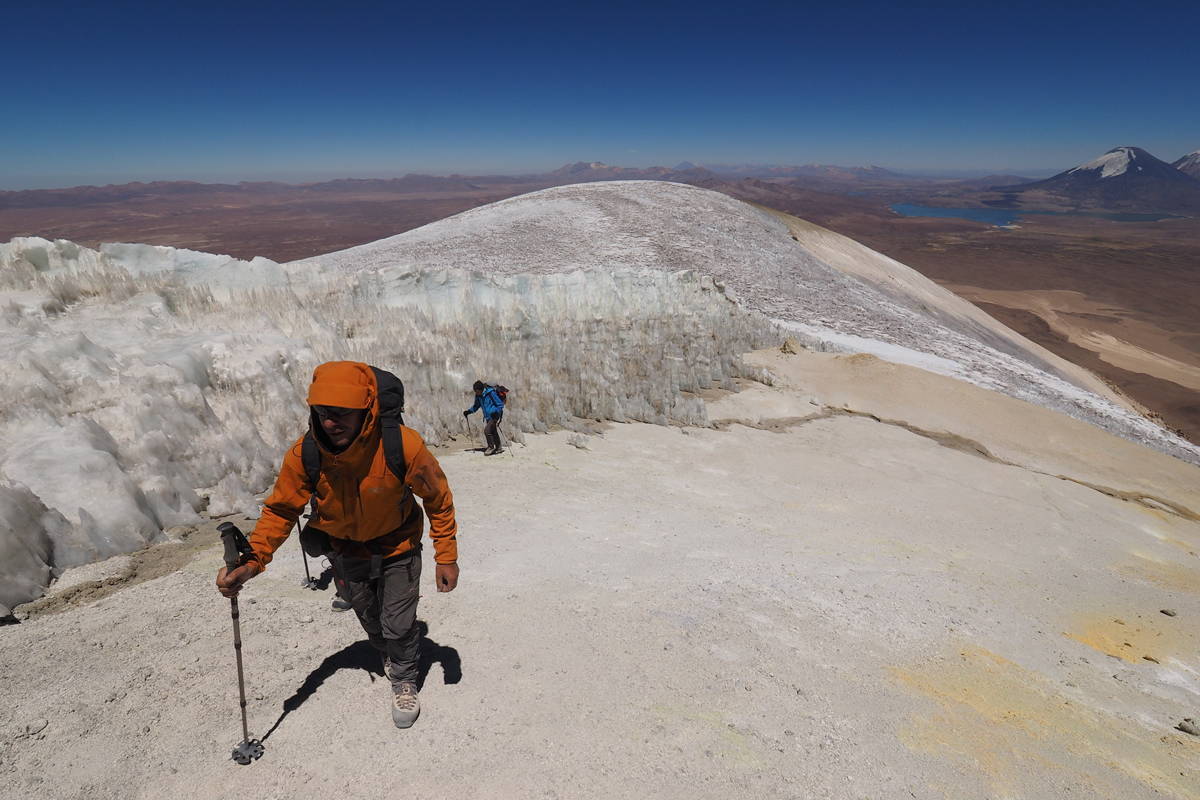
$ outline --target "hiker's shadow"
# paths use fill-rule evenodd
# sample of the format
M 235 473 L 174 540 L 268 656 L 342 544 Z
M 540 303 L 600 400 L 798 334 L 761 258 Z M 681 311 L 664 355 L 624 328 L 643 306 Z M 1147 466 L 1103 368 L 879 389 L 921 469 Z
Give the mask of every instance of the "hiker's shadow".
M 423 621 L 418 620 L 416 624 L 420 635 L 418 658 L 418 675 L 417 682 L 418 690 L 423 689 L 429 673 L 435 663 L 441 663 L 443 674 L 443 682 L 448 685 L 460 682 L 462 678 L 461 660 L 457 650 L 452 647 L 440 645 L 428 638 L 428 625 Z
M 325 681 L 341 669 L 360 669 L 367 673 L 372 682 L 384 676 L 380 653 L 367 640 L 360 640 L 325 658 L 319 666 L 309 674 L 303 683 L 290 698 L 284 701 L 281 715 L 261 739 L 264 743 L 275 731 L 289 714 L 297 709 L 313 696 Z M 440 645 L 428 638 L 428 625 L 423 621 L 418 620 L 419 643 L 417 689 L 423 688 L 429 673 L 436 662 L 442 665 L 444 684 L 457 684 L 462 678 L 461 661 L 457 650 L 451 647 Z

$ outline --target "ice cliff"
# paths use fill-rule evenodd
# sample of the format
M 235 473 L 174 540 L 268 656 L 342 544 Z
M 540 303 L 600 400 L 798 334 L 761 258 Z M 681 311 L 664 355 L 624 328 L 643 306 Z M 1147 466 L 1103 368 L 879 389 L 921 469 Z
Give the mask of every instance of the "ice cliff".
M 691 272 L 599 271 L 519 276 L 385 269 L 325 278 L 311 270 L 147 246 L 121 245 L 94 251 L 69 243 L 22 238 L 0 247 L 0 340 L 11 355 L 0 367 L 7 392 L 0 416 L 0 614 L 37 595 L 57 570 L 142 547 L 200 513 L 256 512 L 255 494 L 269 488 L 284 448 L 304 430 L 304 392 L 315 364 L 336 358 L 368 361 L 401 374 L 407 389 L 406 422 L 435 443 L 464 430 L 461 410 L 470 405 L 470 385 L 477 377 L 503 381 L 513 389 L 505 426 L 513 439 L 554 426 L 575 428 L 583 418 L 705 424 L 704 405 L 693 392 L 759 373 L 742 367 L 738 354 L 779 340 L 770 323 L 735 304 L 711 279 Z

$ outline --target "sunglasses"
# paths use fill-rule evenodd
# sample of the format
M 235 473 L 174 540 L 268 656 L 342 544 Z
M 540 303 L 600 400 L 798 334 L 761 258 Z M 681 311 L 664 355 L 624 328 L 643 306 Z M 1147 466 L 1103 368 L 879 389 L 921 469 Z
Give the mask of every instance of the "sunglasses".
M 342 421 L 352 417 L 356 414 L 361 413 L 363 409 L 354 409 L 319 405 L 313 406 L 313 410 L 321 421 L 328 419 L 336 421 Z

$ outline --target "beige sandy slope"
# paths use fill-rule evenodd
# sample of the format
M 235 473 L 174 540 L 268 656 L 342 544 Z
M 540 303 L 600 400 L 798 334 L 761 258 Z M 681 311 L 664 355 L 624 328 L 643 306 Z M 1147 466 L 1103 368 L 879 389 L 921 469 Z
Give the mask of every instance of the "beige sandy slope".
M 410 732 L 391 728 L 385 692 L 352 620 L 328 613 L 328 595 L 298 588 L 302 570 L 294 541 L 246 591 L 243 605 L 252 728 L 260 735 L 273 727 L 264 760 L 244 769 L 227 760 L 239 736 L 227 605 L 210 585 L 220 554 L 211 548 L 176 573 L 120 591 L 96 603 L 0 630 L 0 797 L 9 798 L 380 797 L 387 791 L 428 798 L 726 798 L 730 797 L 929 798 L 1200 798 L 1200 740 L 1173 729 L 1183 716 L 1200 716 L 1200 522 L 1077 483 L 1095 482 L 1193 507 L 1200 470 L 1169 458 L 1116 449 L 1125 442 L 1081 438 L 1074 423 L 991 393 L 862 357 L 758 355 L 779 380 L 712 403 L 711 414 L 745 420 L 715 431 L 617 424 L 578 450 L 565 434 L 535 437 L 509 457 L 448 454 L 443 460 L 460 510 L 463 577 L 458 592 L 437 596 L 426 573 L 421 611 L 436 658 L 422 695 L 424 715 Z M 839 412 L 845 407 L 926 430 Z M 1079 468 L 1071 481 L 1043 474 Z
M 866 354 L 836 355 L 803 351 L 794 356 L 768 351 L 751 355 L 750 362 L 769 368 L 780 380 L 780 387 L 808 396 L 815 404 L 901 423 L 938 436 L 950 436 L 965 450 L 980 450 L 995 459 L 1050 475 L 1059 475 L 1153 507 L 1164 506 L 1186 519 L 1200 520 L 1200 469 L 1150 450 L 1064 415 L 916 368 L 886 362 Z M 736 405 L 727 413 L 720 402 L 710 409 L 711 418 L 737 417 L 746 399 L 735 397 L 728 401 Z

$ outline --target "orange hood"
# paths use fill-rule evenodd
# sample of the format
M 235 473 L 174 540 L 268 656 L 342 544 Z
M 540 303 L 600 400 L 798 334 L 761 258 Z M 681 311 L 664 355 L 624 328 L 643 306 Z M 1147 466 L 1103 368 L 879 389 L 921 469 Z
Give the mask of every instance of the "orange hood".
M 315 368 L 307 399 L 308 406 L 323 405 L 356 409 L 366 409 L 367 413 L 357 437 L 338 457 L 352 463 L 360 461 L 368 462 L 379 445 L 380 435 L 377 423 L 379 415 L 377 386 L 373 370 L 367 364 L 359 362 L 339 361 L 320 364 Z M 333 452 L 326 436 L 315 413 L 310 411 L 310 427 L 319 446 L 328 453 Z

